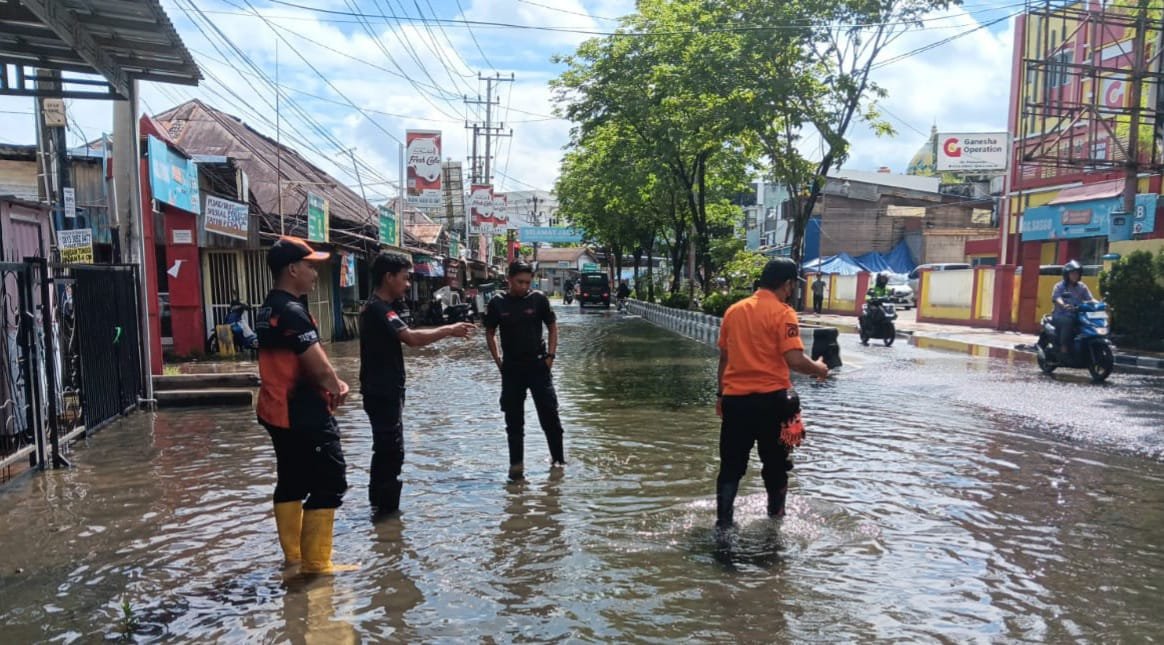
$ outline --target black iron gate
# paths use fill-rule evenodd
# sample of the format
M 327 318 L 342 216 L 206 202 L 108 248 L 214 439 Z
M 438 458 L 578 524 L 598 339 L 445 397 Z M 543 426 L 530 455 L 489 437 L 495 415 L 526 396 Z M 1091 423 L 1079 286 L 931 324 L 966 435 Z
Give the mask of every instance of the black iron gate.
M 57 448 L 56 433 L 50 431 L 55 413 L 53 390 L 50 385 L 53 381 L 52 362 L 43 359 L 53 353 L 51 333 L 46 335 L 47 326 L 41 305 L 47 295 L 47 264 L 41 259 L 30 259 L 23 262 L 0 262 L 0 358 L 0 466 L 0 479 L 5 478 L 10 467 L 27 457 L 32 465 L 44 465 L 49 457 L 49 442 Z M 53 458 L 59 458 L 59 451 L 53 450 Z
M 91 431 L 103 423 L 137 405 L 143 389 L 140 355 L 139 310 L 136 267 L 127 265 L 75 265 L 70 267 L 72 312 L 75 322 L 73 336 L 80 367 L 80 384 L 84 425 Z

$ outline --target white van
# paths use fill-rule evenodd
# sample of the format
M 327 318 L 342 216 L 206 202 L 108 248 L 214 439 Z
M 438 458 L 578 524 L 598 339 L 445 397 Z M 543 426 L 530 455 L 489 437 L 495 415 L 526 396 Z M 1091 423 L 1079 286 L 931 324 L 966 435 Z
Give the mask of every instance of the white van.
M 908 283 L 915 295 L 919 293 L 920 274 L 922 270 L 941 271 L 960 270 L 973 268 L 967 263 L 934 263 L 920 265 L 908 274 Z

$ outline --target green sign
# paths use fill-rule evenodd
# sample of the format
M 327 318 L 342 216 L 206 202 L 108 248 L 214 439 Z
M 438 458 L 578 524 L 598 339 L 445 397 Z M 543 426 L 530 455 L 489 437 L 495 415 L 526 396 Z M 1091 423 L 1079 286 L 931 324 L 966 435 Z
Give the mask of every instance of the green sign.
M 397 228 L 397 222 L 395 214 L 391 209 L 382 205 L 379 209 L 379 232 L 381 244 L 395 246 L 399 246 Z
M 584 263 L 582 267 L 582 272 L 599 272 L 600 268 L 598 264 L 592 263 Z
M 328 242 L 329 226 L 329 202 L 322 197 L 313 194 L 309 192 L 307 213 L 308 217 L 308 239 L 312 241 L 323 242 Z
M 455 258 L 459 258 L 459 239 L 456 237 L 450 237 L 449 248 L 450 248 L 449 255 Z

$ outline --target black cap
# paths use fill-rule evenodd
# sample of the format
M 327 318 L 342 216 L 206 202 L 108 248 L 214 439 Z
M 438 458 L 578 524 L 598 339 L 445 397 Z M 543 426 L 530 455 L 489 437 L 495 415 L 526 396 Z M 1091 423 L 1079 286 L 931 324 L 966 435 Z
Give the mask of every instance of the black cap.
M 287 236 L 282 236 L 269 250 L 267 256 L 267 262 L 272 273 L 277 275 L 284 267 L 303 260 L 316 261 L 328 260 L 330 253 L 316 251 L 305 241 L 299 238 Z
M 785 257 L 779 257 L 768 261 L 761 273 L 759 281 L 759 286 L 767 288 L 775 288 L 781 285 L 788 280 L 799 280 L 803 282 L 804 278 L 800 277 L 798 268 L 796 264 L 791 258 Z

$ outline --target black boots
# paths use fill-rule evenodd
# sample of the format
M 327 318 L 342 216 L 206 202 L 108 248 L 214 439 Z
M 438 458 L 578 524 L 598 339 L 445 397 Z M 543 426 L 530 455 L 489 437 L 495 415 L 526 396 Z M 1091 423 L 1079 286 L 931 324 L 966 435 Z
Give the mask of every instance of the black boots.
M 785 509 L 787 494 L 787 485 L 774 492 L 769 491 L 768 496 L 768 501 L 767 510 L 769 518 L 783 518 L 785 514 Z
M 716 524 L 717 528 L 729 528 L 733 525 L 734 509 L 734 501 L 738 492 L 739 484 L 738 480 L 733 482 L 717 482 L 717 519 Z

